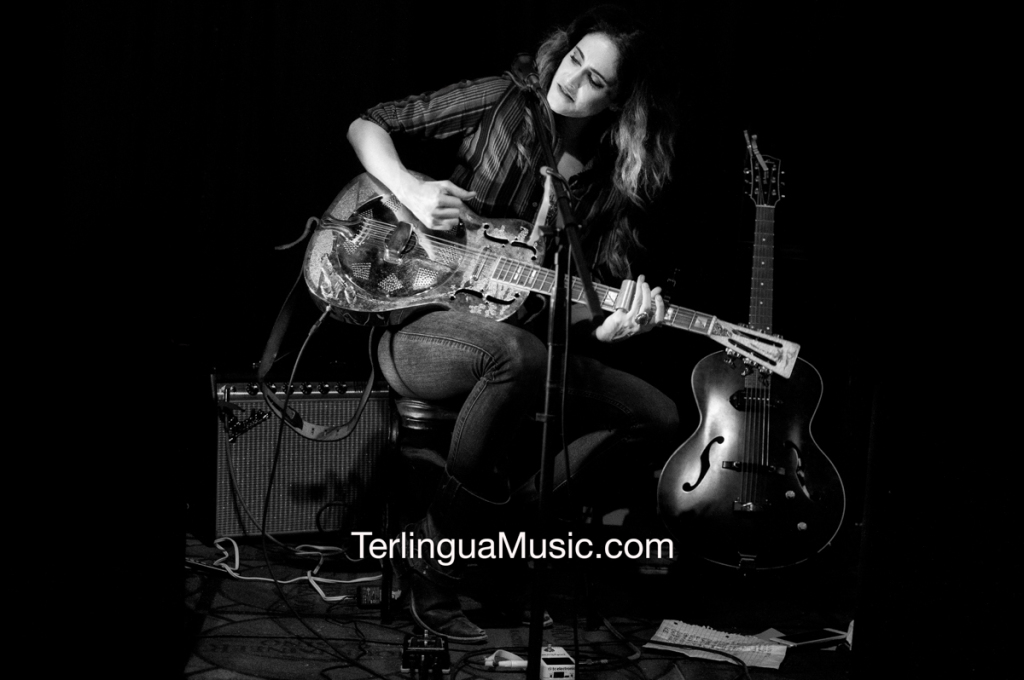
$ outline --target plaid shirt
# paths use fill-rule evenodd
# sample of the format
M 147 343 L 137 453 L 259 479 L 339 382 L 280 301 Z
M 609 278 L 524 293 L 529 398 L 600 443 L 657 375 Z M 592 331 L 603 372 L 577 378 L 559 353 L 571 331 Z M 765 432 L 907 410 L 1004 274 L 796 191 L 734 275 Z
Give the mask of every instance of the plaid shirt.
M 403 135 L 440 140 L 458 138 L 457 165 L 449 180 L 462 188 L 476 192 L 476 197 L 465 201 L 468 207 L 483 217 L 520 219 L 533 222 L 543 195 L 544 181 L 539 171 L 543 164 L 543 152 L 537 142 L 527 150 L 529 160 L 524 170 L 516 144 L 530 101 L 510 72 L 502 76 L 463 81 L 435 91 L 376 105 L 361 116 L 379 125 L 391 135 Z M 569 180 L 570 206 L 578 222 L 582 223 L 581 244 L 595 280 L 611 283 L 612 275 L 596 264 L 603 242 L 602 233 L 608 222 L 588 219 L 607 199 L 607 182 L 599 182 L 602 172 L 593 158 L 581 171 Z M 541 338 L 545 337 L 543 308 L 528 303 L 547 300 L 532 295 L 515 322 L 532 328 Z M 545 265 L 550 267 L 554 249 L 548 247 Z M 408 309 L 392 316 L 392 323 L 405 317 Z
M 465 201 L 468 207 L 482 216 L 494 218 L 515 218 L 533 222 L 542 196 L 544 183 L 539 171 L 544 164 L 542 151 L 537 143 L 527 149 L 528 161 L 524 170 L 516 144 L 529 102 L 528 98 L 513 80 L 511 74 L 461 82 L 433 92 L 379 104 L 368 110 L 363 117 L 379 125 L 389 133 L 436 139 L 460 138 L 456 167 L 449 179 L 456 185 L 476 193 L 476 198 Z M 606 198 L 591 161 L 582 171 L 570 179 L 571 207 L 578 221 L 584 222 L 595 206 Z M 598 240 L 588 238 L 585 230 L 584 241 Z

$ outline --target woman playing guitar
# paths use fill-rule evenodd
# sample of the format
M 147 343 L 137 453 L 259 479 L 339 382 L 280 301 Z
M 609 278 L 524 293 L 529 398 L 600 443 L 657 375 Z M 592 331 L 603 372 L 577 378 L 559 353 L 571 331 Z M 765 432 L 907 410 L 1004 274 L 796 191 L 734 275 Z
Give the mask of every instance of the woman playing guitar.
M 582 225 L 581 239 L 591 275 L 599 281 L 636 280 L 634 298 L 600 320 L 572 324 L 565 382 L 565 433 L 572 476 L 615 472 L 616 462 L 639 456 L 666 457 L 677 439 L 678 415 L 673 401 L 647 383 L 586 356 L 588 344 L 620 342 L 659 326 L 667 313 L 660 291 L 632 272 L 629 258 L 639 251 L 637 212 L 669 179 L 674 131 L 671 103 L 654 63 L 657 58 L 648 34 L 624 9 L 604 7 L 584 13 L 565 29 L 556 30 L 540 45 L 534 64 L 520 59 L 505 75 L 457 83 L 434 92 L 374 106 L 349 126 L 348 138 L 362 164 L 420 223 L 411 225 L 418 241 L 432 258 L 430 234 L 460 229 L 471 214 L 533 221 L 545 195 L 539 127 L 548 123 L 533 116 L 530 99 L 539 95 L 553 115 L 557 173 L 569 183 L 572 211 Z M 391 312 L 391 325 L 378 346 L 381 368 L 393 388 L 404 396 L 431 401 L 462 402 L 447 458 L 446 479 L 422 520 L 409 529 L 419 539 L 497 537 L 496 517 L 512 505 L 536 501 L 535 480 L 509 477 L 510 462 L 527 454 L 512 446 L 523 417 L 537 413 L 543 394 L 547 360 L 544 299 L 532 294 L 511 319 L 501 322 L 483 316 L 427 307 Z M 462 613 L 457 596 L 461 564 L 416 557 L 401 564 L 411 582 L 411 613 L 422 627 L 458 642 L 483 642 L 487 635 Z M 456 169 L 448 180 L 431 181 L 404 167 L 391 136 L 459 139 Z M 555 459 L 555 495 L 565 487 L 563 452 Z

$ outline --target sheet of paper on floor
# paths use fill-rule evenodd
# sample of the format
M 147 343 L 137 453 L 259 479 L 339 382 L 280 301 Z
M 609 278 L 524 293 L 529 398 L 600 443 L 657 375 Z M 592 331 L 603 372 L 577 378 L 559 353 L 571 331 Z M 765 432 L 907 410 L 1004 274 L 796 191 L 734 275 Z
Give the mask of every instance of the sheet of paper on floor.
M 675 620 L 664 620 L 646 647 L 678 652 L 690 657 L 732 662 L 728 658 L 714 653 L 691 649 L 682 649 L 659 643 L 669 643 L 702 647 L 719 650 L 740 658 L 748 665 L 765 668 L 778 669 L 785 657 L 787 646 L 771 643 L 758 637 L 732 634 Z

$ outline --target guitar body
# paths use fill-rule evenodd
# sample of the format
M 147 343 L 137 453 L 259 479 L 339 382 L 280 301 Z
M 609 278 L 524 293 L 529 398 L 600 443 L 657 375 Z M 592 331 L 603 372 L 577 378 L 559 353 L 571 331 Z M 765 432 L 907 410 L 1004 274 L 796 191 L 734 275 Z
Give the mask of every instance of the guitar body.
M 838 470 L 814 442 L 810 427 L 823 391 L 819 373 L 810 363 L 797 358 L 790 373 L 779 379 L 726 351 L 703 358 L 692 372 L 692 386 L 701 417 L 700 427 L 668 460 L 659 479 L 658 500 L 660 514 L 671 532 L 695 553 L 714 563 L 744 570 L 775 569 L 801 563 L 828 546 L 838 533 L 845 514 L 845 492 Z M 774 238 L 774 210 L 783 186 L 779 159 L 760 154 L 754 137 L 747 137 L 749 166 L 745 172 L 755 208 L 749 327 L 772 333 Z
M 519 287 L 509 286 L 491 275 L 495 262 L 537 263 L 543 256 L 543 241 L 530 223 L 512 219 L 483 219 L 467 213 L 459 227 L 449 231 L 427 230 L 374 176 L 364 173 L 353 179 L 334 200 L 311 237 L 307 249 L 304 268 L 305 281 L 314 299 L 340 313 L 376 313 L 427 306 L 480 314 L 499 321 L 513 315 L 528 295 Z M 429 235 L 430 244 L 425 244 L 413 225 Z M 424 248 L 432 246 L 433 258 Z
M 658 492 L 659 513 L 673 534 L 704 559 L 728 567 L 759 570 L 780 568 L 800 563 L 827 547 L 837 534 L 845 513 L 845 495 L 839 472 L 813 439 L 810 427 L 823 391 L 819 372 L 808 362 L 798 358 L 789 379 L 779 379 L 753 371 L 743 375 L 743 365 L 720 351 L 700 360 L 692 374 L 692 387 L 701 417 L 700 428 L 670 457 L 661 474 Z

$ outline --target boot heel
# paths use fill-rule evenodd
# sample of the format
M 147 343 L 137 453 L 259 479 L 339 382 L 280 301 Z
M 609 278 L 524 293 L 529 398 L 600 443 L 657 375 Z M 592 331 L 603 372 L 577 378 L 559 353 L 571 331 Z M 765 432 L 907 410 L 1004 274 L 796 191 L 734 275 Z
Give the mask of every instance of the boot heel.
M 445 638 L 452 642 L 475 644 L 487 642 L 487 635 L 485 631 L 474 624 L 463 614 L 457 594 L 445 589 L 419 574 L 412 574 L 409 602 L 410 614 L 415 622 L 427 631 Z

